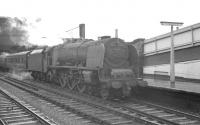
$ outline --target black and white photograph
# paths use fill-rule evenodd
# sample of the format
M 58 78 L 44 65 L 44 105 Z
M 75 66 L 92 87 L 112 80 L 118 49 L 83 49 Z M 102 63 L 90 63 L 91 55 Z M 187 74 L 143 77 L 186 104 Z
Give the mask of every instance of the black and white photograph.
M 200 125 L 200 16 L 197 15 L 200 11 L 200 1 L 196 0 L 4 0 L 0 0 L 1 4 L 0 11 L 0 125 Z

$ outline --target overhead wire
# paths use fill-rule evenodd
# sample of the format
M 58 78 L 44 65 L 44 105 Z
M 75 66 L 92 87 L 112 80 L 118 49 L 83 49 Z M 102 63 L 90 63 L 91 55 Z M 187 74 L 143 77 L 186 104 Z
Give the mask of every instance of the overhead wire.
M 76 29 L 79 28 L 79 27 L 79 26 L 66 31 L 64 32 L 68 32 Z M 73 39 L 73 33 L 72 31 L 72 36 L 71 36 Z

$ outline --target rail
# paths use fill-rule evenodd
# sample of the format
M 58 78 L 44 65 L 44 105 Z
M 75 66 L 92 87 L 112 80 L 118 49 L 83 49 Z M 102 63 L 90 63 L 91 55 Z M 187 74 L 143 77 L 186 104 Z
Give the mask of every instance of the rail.
M 46 116 L 42 116 L 40 112 L 40 115 L 37 110 L 37 112 L 33 110 L 34 108 L 28 104 L 23 101 L 19 99 L 15 96 L 11 94 L 7 91 L 1 87 L 0 88 L 0 98 L 1 102 L 0 107 L 0 123 L 4 125 L 17 124 L 23 124 L 30 125 L 34 124 L 49 125 L 57 125 L 53 121 L 48 119 Z

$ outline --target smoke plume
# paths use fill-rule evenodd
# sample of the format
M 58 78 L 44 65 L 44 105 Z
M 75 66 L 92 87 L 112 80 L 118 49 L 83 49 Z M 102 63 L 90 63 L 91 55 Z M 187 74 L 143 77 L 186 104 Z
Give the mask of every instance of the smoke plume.
M 28 37 L 29 37 L 27 29 L 28 23 L 26 18 L 21 18 L 13 17 L 15 18 L 7 17 L 0 17 L 0 50 L 3 51 L 8 51 L 12 50 L 12 47 L 20 46 L 24 46 L 25 49 L 27 46 L 31 46 L 31 45 L 28 41 Z

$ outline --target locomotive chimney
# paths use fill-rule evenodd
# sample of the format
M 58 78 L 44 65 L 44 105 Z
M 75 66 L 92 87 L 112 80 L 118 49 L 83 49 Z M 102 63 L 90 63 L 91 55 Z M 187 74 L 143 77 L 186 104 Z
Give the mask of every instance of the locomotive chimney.
M 115 38 L 118 38 L 118 29 L 115 29 Z
M 81 39 L 85 39 L 85 24 L 79 24 L 79 35 Z

